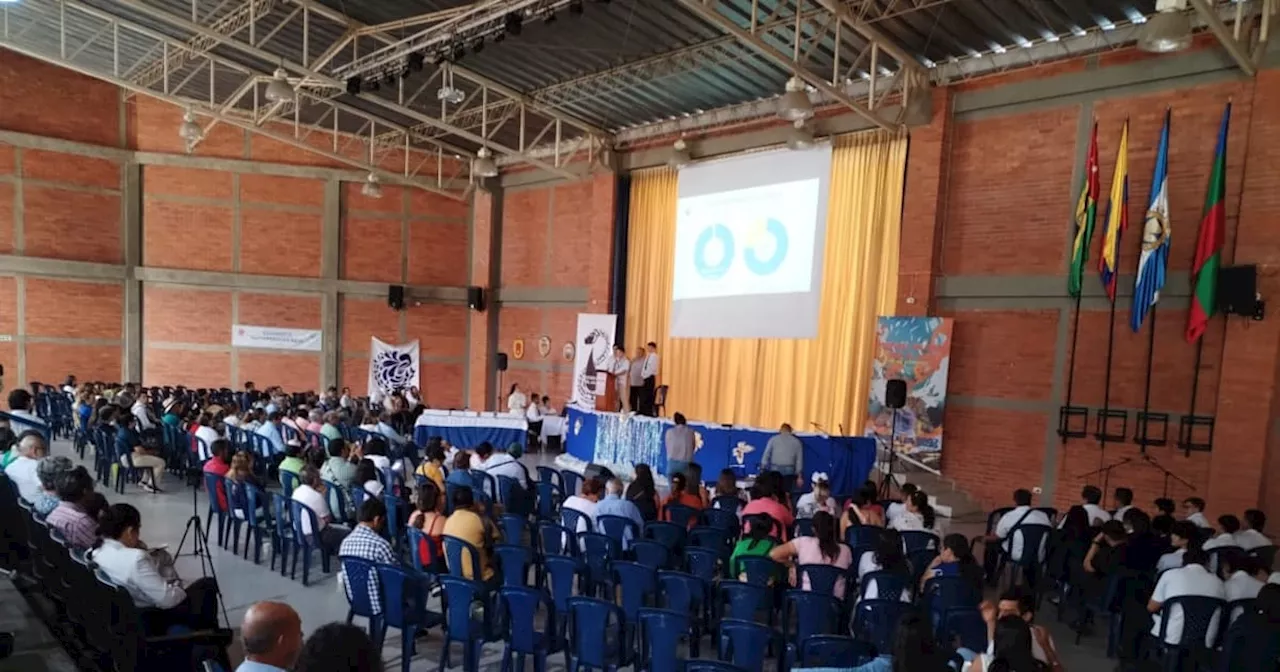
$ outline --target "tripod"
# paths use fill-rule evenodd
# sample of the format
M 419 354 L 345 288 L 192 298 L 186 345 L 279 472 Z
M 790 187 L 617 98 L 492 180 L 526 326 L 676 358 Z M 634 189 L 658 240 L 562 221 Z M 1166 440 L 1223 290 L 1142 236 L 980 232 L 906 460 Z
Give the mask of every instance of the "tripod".
M 208 545 L 208 535 L 198 513 L 199 471 L 189 470 L 187 474 L 188 482 L 191 486 L 192 498 L 192 514 L 185 525 L 184 532 L 174 554 L 175 561 L 184 556 L 200 558 L 202 577 L 212 577 L 217 588 L 217 600 L 222 613 L 223 620 L 229 627 L 230 623 L 215 568 Z M 192 550 L 188 553 L 182 552 L 189 537 L 192 541 Z M 212 498 L 217 497 L 216 489 L 207 495 Z
M 898 413 L 898 408 L 894 407 L 892 415 L 892 420 L 888 450 L 888 454 L 886 459 L 887 469 L 883 471 L 880 483 L 878 489 L 878 498 L 882 501 L 890 499 L 892 495 L 892 490 L 894 486 L 893 479 L 893 470 L 896 457 L 896 433 Z

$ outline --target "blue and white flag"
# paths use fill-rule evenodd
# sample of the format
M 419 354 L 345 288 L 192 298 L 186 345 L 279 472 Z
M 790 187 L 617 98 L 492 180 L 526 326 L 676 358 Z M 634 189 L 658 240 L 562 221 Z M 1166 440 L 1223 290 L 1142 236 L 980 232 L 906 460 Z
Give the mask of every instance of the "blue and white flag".
M 404 345 L 392 345 L 372 337 L 371 342 L 368 387 L 368 394 L 372 400 L 379 400 L 397 391 L 420 386 L 420 355 L 419 340 L 414 340 Z
M 1141 328 L 1146 316 L 1159 300 L 1159 293 L 1166 281 L 1167 260 L 1171 241 L 1171 225 L 1169 219 L 1167 168 L 1170 124 L 1170 111 L 1167 109 L 1163 126 L 1154 172 L 1149 203 L 1144 219 L 1141 254 L 1136 275 L 1131 315 L 1131 329 L 1137 333 Z

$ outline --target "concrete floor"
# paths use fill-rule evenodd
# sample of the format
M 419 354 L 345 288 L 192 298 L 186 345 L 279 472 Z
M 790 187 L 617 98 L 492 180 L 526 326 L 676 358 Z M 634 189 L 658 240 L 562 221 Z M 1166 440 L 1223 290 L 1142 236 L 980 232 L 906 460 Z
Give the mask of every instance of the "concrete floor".
M 329 622 L 346 620 L 347 603 L 338 586 L 335 574 L 322 575 L 316 562 L 309 587 L 269 570 L 267 556 L 259 566 L 216 546 L 212 544 L 212 568 L 218 578 L 231 628 L 239 627 L 247 608 L 256 601 L 272 600 L 290 603 L 302 617 L 304 631 L 308 633 Z M 107 491 L 109 501 L 127 501 L 139 509 L 143 519 L 142 536 L 150 545 L 167 544 L 176 552 L 186 524 L 193 512 L 193 494 L 170 475 L 162 485 L 167 492 L 152 495 L 129 486 L 123 496 Z M 1055 637 L 1060 653 L 1070 669 L 1109 669 L 1115 665 L 1103 655 L 1101 636 L 1095 635 L 1077 647 L 1072 644 L 1074 637 L 1067 629 L 1054 623 L 1046 603 L 1046 619 Z M 21 602 L 6 581 L 0 591 L 10 590 L 0 598 L 0 630 L 17 630 L 24 633 L 18 640 L 32 652 L 49 652 L 49 633 L 39 624 L 21 624 L 21 611 L 9 607 Z M 417 655 L 412 659 L 411 670 L 437 670 L 439 665 L 440 633 L 435 631 L 428 637 L 419 638 Z M 0 662 L 0 671 L 10 669 L 37 672 L 43 669 L 62 671 L 71 667 L 58 667 L 56 657 L 41 654 L 43 668 L 19 664 L 13 659 Z M 398 631 L 391 631 L 387 639 L 383 658 L 388 669 L 399 669 L 401 641 Z M 499 642 L 484 646 L 481 668 L 497 670 L 500 664 L 503 645 Z M 177 563 L 178 571 L 187 581 L 201 577 L 201 564 L 197 558 L 179 557 Z M 535 465 L 551 463 L 553 456 L 533 454 L 523 458 L 532 472 Z M 194 501 L 202 520 L 207 506 L 204 492 L 198 492 Z M 55 442 L 54 453 L 75 456 L 68 442 Z M 563 669 L 563 656 L 557 653 L 548 663 L 553 670 Z M 455 645 L 451 663 L 460 667 L 461 649 Z M 708 646 L 703 644 L 703 656 L 707 656 Z M 190 540 L 182 550 L 190 552 Z

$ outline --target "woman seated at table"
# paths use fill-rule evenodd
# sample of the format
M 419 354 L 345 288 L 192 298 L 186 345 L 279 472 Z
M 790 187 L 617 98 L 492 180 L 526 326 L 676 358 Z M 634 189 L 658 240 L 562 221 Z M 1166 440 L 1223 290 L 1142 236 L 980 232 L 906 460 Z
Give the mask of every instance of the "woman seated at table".
M 184 587 L 172 564 L 172 558 L 163 547 L 150 550 L 140 538 L 141 519 L 137 509 L 129 504 L 118 503 L 108 507 L 99 518 L 99 529 L 102 539 L 89 555 L 89 559 L 113 581 L 127 590 L 142 613 L 144 628 L 151 634 L 165 634 L 171 626 L 180 625 L 196 630 L 217 628 L 217 583 L 211 578 L 202 578 Z
M 842 570 L 841 577 L 837 579 L 834 588 L 834 596 L 839 599 L 843 599 L 845 592 L 845 581 L 842 571 L 848 569 L 852 562 L 851 550 L 838 540 L 836 517 L 825 511 L 817 511 L 812 518 L 813 536 L 799 537 L 772 549 L 769 554 L 775 562 L 794 565 L 797 569 L 805 565 L 819 565 L 832 566 Z M 812 590 L 810 578 L 806 573 L 799 583 L 803 590 Z M 792 581 L 793 586 L 797 583 L 793 574 Z

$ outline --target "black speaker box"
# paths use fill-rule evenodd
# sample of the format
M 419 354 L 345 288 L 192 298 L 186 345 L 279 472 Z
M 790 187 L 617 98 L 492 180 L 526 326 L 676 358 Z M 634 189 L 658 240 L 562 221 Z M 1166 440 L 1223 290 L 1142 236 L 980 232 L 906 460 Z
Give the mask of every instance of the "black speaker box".
M 907 390 L 906 381 L 902 379 L 891 379 L 886 381 L 885 400 L 885 404 L 888 408 L 895 409 L 902 409 L 906 404 Z
M 403 310 L 405 306 L 405 287 L 400 285 L 390 285 L 388 293 L 388 306 L 394 310 Z
M 509 364 L 507 353 L 501 352 L 496 354 L 496 370 L 505 372 L 508 368 Z
M 1254 264 L 1245 266 L 1231 266 L 1220 268 L 1217 291 L 1217 301 L 1219 310 L 1225 314 L 1251 316 L 1255 314 L 1257 299 L 1257 268 Z
M 476 311 L 484 311 L 485 307 L 484 302 L 484 292 L 483 288 L 476 286 L 470 286 L 467 290 L 467 302 L 470 309 Z

